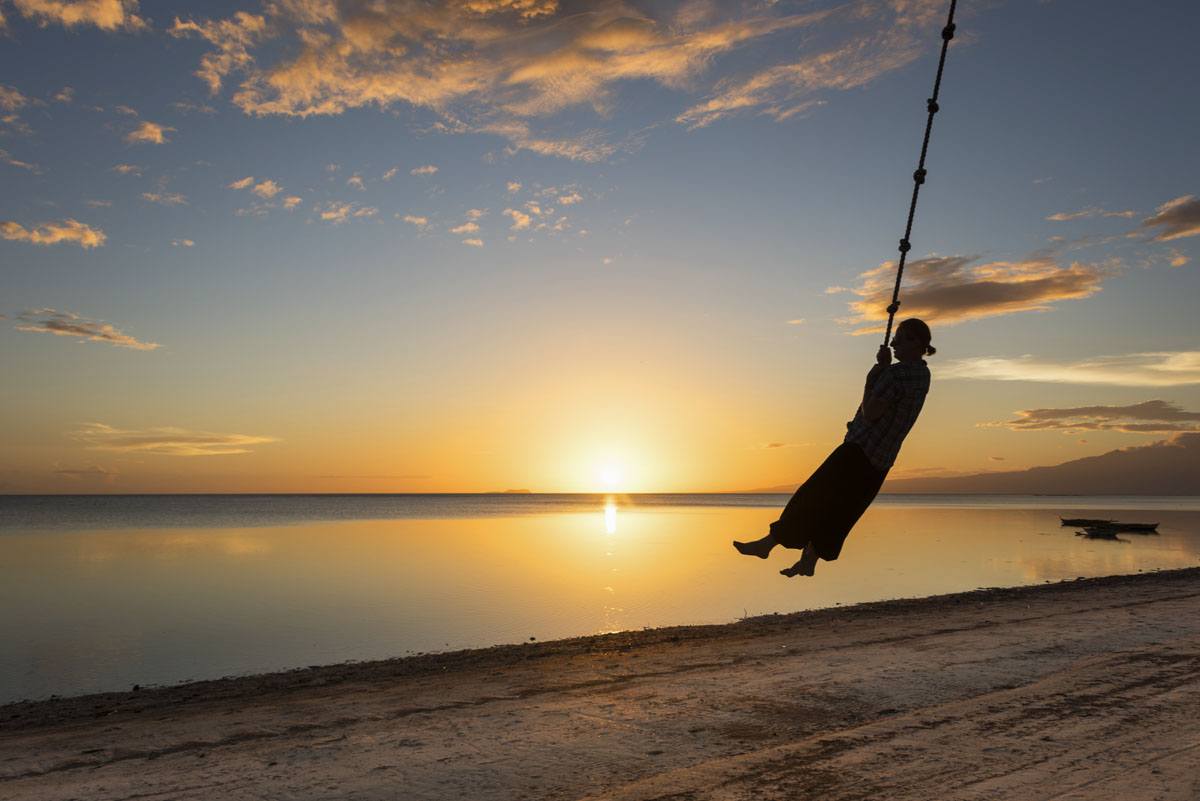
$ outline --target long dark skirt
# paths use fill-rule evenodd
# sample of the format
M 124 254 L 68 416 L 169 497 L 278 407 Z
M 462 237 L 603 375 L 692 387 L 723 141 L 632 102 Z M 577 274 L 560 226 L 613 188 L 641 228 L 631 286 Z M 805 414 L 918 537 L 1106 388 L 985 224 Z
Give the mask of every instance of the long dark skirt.
M 847 535 L 877 495 L 887 473 L 872 464 L 858 445 L 851 443 L 842 443 L 795 493 L 784 509 L 780 517 L 770 528 L 777 542 L 789 548 L 803 549 L 808 541 L 812 541 L 820 558 L 831 561 L 837 559 Z

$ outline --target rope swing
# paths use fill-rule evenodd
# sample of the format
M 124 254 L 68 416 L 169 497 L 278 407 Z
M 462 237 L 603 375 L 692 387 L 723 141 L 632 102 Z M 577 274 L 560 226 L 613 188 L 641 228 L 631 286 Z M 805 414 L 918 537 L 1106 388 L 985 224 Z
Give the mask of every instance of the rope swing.
M 899 295 L 907 254 L 911 247 L 910 239 L 920 188 L 926 177 L 925 163 L 934 116 L 939 110 L 938 99 L 948 46 L 955 33 L 954 16 L 957 0 L 951 0 L 947 23 L 942 30 L 942 46 L 932 95 L 926 102 L 928 114 L 918 166 L 913 174 L 914 186 L 904 235 L 899 242 L 899 260 L 892 301 L 887 310 L 889 315 L 883 345 L 887 346 L 890 342 L 894 317 L 900 306 Z

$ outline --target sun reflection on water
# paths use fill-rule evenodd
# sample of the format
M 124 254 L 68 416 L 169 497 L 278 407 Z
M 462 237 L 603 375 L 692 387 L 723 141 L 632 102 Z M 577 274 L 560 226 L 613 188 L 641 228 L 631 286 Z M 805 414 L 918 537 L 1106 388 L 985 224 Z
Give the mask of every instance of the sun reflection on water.
M 605 530 L 607 534 L 611 535 L 616 533 L 617 527 L 617 509 L 615 500 L 611 496 L 606 499 L 604 512 Z

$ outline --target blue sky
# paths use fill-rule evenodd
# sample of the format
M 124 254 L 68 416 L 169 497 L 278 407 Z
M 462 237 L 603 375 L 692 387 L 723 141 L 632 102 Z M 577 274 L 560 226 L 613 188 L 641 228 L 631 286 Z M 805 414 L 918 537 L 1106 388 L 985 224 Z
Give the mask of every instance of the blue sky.
M 596 475 L 619 473 L 623 489 L 723 489 L 784 483 L 805 475 L 840 437 L 874 353 L 879 316 L 905 214 L 946 7 L 940 2 L 569 3 L 552 0 L 462 0 L 450 3 L 360 2 L 135 3 L 130 0 L 0 0 L 0 281 L 0 353 L 13 380 L 0 393 L 0 488 L 10 491 L 597 489 Z M 903 313 L 923 315 L 935 329 L 934 393 L 897 466 L 897 476 L 1033 467 L 1194 432 L 1200 357 L 1194 313 L 1200 228 L 1199 116 L 1188 76 L 1200 73 L 1194 33 L 1200 14 L 1193 3 L 995 2 L 961 4 L 915 228 Z

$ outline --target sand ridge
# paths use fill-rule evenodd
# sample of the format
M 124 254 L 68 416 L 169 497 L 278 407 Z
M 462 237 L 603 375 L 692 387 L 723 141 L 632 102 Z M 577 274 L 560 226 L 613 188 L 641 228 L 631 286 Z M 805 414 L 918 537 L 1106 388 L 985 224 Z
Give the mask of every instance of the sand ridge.
M 900 601 L 753 619 L 723 626 L 680 627 L 299 671 L 0 707 L 0 796 L 9 799 L 126 798 L 483 799 L 877 799 L 1200 799 L 1200 568 Z

